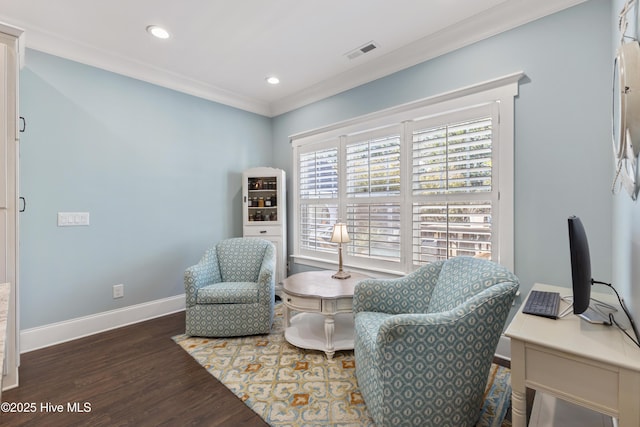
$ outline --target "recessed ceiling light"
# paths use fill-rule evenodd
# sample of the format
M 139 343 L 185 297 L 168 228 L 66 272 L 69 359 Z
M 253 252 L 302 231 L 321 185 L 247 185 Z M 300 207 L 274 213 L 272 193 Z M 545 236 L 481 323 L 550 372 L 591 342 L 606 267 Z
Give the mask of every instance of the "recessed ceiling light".
M 170 33 L 165 29 L 159 26 L 155 25 L 149 25 L 146 29 L 148 33 L 149 33 L 155 37 L 162 39 L 167 39 L 170 37 Z
M 276 85 L 280 83 L 280 82 L 279 78 L 274 76 L 269 76 L 271 77 L 267 77 L 266 80 L 269 84 Z

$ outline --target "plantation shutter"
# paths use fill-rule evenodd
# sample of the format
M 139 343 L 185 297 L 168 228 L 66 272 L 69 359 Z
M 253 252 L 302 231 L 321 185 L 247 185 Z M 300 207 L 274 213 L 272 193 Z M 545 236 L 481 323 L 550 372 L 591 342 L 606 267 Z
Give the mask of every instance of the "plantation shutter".
M 299 198 L 300 202 L 299 209 L 299 243 L 301 249 L 317 252 L 331 252 L 335 250 L 335 244 L 330 242 L 332 228 L 337 219 L 338 175 L 338 148 L 335 146 L 314 151 L 304 152 L 299 155 Z
M 347 255 L 394 262 L 400 262 L 401 250 L 400 226 L 401 220 L 400 205 L 401 183 L 401 141 L 399 128 L 395 127 L 393 129 L 363 134 L 348 138 L 345 149 L 346 183 L 346 220 L 351 239 L 347 247 Z
M 442 125 L 422 127 L 418 124 L 412 133 L 412 189 L 413 201 L 412 210 L 413 264 L 417 265 L 449 258 L 455 256 L 479 256 L 491 259 L 492 237 L 492 207 L 497 195 L 493 185 L 493 124 L 491 115 Z
M 337 146 L 332 148 L 325 149 L 300 154 L 299 163 L 299 184 L 300 192 L 299 197 L 304 200 L 324 198 L 334 198 L 338 196 Z

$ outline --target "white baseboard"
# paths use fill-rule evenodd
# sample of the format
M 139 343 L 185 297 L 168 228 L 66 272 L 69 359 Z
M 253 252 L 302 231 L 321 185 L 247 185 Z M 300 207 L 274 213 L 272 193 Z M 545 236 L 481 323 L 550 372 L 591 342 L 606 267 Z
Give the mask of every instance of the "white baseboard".
M 497 356 L 503 359 L 511 360 L 510 342 L 510 338 L 504 335 L 501 335 L 495 354 Z
M 20 332 L 20 353 L 24 353 L 95 334 L 162 316 L 185 310 L 185 294 L 171 297 L 109 311 L 74 319 L 24 330 Z M 502 334 L 498 344 L 495 355 L 507 360 L 511 360 L 510 339 Z
M 24 353 L 98 333 L 181 311 L 185 310 L 185 294 L 175 296 L 87 316 L 24 330 L 20 331 L 20 353 Z

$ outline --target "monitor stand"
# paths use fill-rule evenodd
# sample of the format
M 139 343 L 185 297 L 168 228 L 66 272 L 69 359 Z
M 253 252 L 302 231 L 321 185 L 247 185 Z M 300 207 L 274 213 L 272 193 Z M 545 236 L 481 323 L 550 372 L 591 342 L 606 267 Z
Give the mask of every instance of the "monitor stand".
M 616 307 L 591 297 L 589 307 L 584 312 L 578 315 L 580 317 L 586 321 L 593 324 L 598 324 L 611 325 L 609 318 L 609 314 L 618 311 Z M 572 312 L 573 302 L 573 296 L 563 296 L 561 299 L 570 305 L 557 316 L 561 318 Z

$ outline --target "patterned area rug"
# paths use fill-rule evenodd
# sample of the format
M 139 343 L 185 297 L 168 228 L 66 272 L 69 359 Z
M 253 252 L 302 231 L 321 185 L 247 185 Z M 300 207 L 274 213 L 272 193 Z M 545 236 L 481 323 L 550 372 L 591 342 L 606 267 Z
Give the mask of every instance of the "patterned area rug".
M 284 338 L 284 322 L 282 305 L 277 303 L 273 331 L 268 335 L 234 338 L 206 339 L 179 335 L 172 338 L 178 344 L 271 426 L 374 426 L 358 388 L 355 376 L 355 363 L 353 351 L 337 351 L 332 360 L 328 360 L 323 352 L 300 349 L 289 344 Z M 503 421 L 510 402 L 510 370 L 494 364 L 491 368 L 480 419 L 476 427 L 505 427 L 511 424 Z

